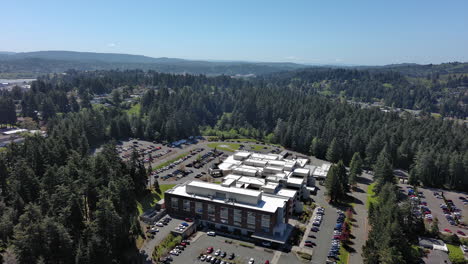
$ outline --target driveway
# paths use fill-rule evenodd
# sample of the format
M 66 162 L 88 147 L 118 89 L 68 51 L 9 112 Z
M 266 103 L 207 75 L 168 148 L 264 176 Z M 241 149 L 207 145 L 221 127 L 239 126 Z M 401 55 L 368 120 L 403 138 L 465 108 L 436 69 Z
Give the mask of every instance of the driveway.
M 354 213 L 353 217 L 355 221 L 353 222 L 352 233 L 354 237 L 351 241 L 352 241 L 352 247 L 355 252 L 350 253 L 348 264 L 358 264 L 363 263 L 362 252 L 362 248 L 366 241 L 368 237 L 368 212 L 366 207 L 367 199 L 367 190 L 369 185 L 372 181 L 372 176 L 368 174 L 363 173 L 363 175 L 359 178 L 357 186 L 356 191 L 350 194 L 355 198 Z

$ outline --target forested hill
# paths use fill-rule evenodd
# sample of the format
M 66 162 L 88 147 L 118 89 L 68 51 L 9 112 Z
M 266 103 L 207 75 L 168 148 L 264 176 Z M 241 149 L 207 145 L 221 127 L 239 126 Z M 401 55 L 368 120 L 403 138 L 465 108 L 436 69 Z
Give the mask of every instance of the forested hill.
M 368 67 L 363 66 L 361 67 L 355 67 L 358 69 L 367 69 L 373 71 L 379 72 L 388 71 L 395 71 L 407 76 L 414 77 L 426 77 L 431 75 L 464 74 L 468 74 L 468 63 L 456 62 L 450 62 L 452 63 L 432 64 L 428 64 L 424 65 L 411 63 L 395 64 L 391 65 Z
M 69 69 L 84 70 L 138 69 L 147 70 L 155 70 L 160 72 L 175 73 L 183 73 L 213 75 L 248 75 L 250 74 L 257 75 L 280 71 L 297 69 L 305 67 L 304 65 L 289 63 L 264 63 L 242 62 L 218 62 L 187 60 L 171 58 L 154 58 L 145 56 L 124 54 L 99 53 L 83 52 L 61 51 L 40 51 L 38 52 L 32 52 L 8 54 L 0 54 L 0 73 L 14 73 L 34 76 L 51 73 L 63 72 Z
M 327 98 L 300 86 L 284 86 L 276 82 L 237 79 L 226 76 L 213 77 L 134 71 L 69 72 L 65 75 L 61 74 L 44 76 L 35 81 L 28 90 L 1 91 L 0 103 L 1 117 L 12 117 L 3 122 L 16 125 L 15 101 L 21 109 L 21 115 L 29 118 L 28 125 L 33 126 L 37 122 L 47 123 L 47 136 L 29 136 L 22 144 L 13 143 L 0 152 L 0 247 L 12 249 L 19 263 L 89 263 L 139 263 L 135 239 L 143 234 L 138 224 L 136 202 L 149 192 L 146 188 L 147 172 L 135 153 L 128 163 L 121 161 L 114 146 L 108 144 L 98 155 L 90 156 L 89 149 L 100 144 L 131 137 L 161 141 L 168 141 L 200 134 L 236 138 L 244 136 L 277 144 L 336 163 L 340 160 L 349 165 L 351 158 L 359 153 L 367 168 L 378 167 L 379 161 L 384 160 L 385 169 L 400 168 L 410 170 L 410 183 L 468 191 L 468 129 L 453 122 L 424 116 L 420 118 L 401 118 L 395 114 L 372 109 L 361 109 L 336 98 Z M 141 95 L 138 112 L 129 112 L 127 102 L 135 92 Z M 95 94 L 110 93 L 105 104 L 90 104 Z
M 274 82 L 279 85 L 299 88 L 330 96 L 341 96 L 351 100 L 371 103 L 376 101 L 383 102 L 386 106 L 440 113 L 444 116 L 463 118 L 468 117 L 468 74 L 454 74 L 442 75 L 435 73 L 421 78 L 409 77 L 396 71 L 346 69 L 315 67 L 266 75 L 261 77 L 262 81 Z

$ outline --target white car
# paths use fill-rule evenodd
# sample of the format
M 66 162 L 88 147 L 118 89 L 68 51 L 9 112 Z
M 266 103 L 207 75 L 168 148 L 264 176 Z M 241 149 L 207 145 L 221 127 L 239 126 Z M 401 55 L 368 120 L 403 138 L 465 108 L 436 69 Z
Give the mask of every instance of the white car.
M 206 261 L 204 260 L 208 257 L 206 255 L 202 255 L 200 258 L 201 261 Z
M 248 264 L 254 264 L 254 258 L 250 258 Z
M 465 245 L 461 245 L 461 247 L 464 252 L 468 252 L 468 247 Z
M 159 222 L 155 224 L 157 225 L 155 226 L 162 227 L 165 225 L 163 223 Z
M 206 233 L 208 234 L 206 235 L 210 236 L 214 236 L 217 234 L 213 231 L 210 231 Z
M 217 250 L 216 250 L 214 254 L 215 256 L 219 256 L 221 252 L 221 250 L 219 249 Z

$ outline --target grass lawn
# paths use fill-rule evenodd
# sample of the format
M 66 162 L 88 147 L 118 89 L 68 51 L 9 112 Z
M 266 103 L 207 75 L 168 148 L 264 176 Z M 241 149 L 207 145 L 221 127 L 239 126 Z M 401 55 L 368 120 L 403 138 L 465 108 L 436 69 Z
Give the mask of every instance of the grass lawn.
M 449 251 L 449 258 L 452 263 L 466 263 L 464 259 L 464 256 L 462 251 L 460 247 L 456 245 L 448 244 L 446 244 Z
M 374 190 L 373 190 L 376 183 L 375 182 L 371 184 L 370 184 L 367 190 L 368 197 L 367 198 L 366 208 L 369 208 L 370 203 L 374 203 L 377 202 L 377 198 L 375 193 Z
M 239 149 L 240 148 L 240 144 L 227 142 L 222 142 L 220 143 L 210 143 L 209 142 L 208 147 L 212 148 L 216 148 L 218 150 L 228 151 L 233 152 Z
M 145 211 L 151 208 L 160 200 L 164 198 L 164 192 L 169 189 L 170 189 L 176 185 L 174 184 L 166 184 L 162 185 L 162 183 L 160 186 L 161 192 L 160 194 L 153 190 L 145 196 L 140 199 L 137 203 L 137 207 L 140 215 Z
M 180 155 L 179 155 L 173 159 L 169 160 L 159 164 L 152 169 L 155 170 L 156 170 L 164 167 L 172 163 L 177 160 L 182 158 L 190 154 L 190 152 L 185 152 L 187 153 L 184 153 Z
M 343 248 L 345 247 L 341 247 L 339 251 L 340 255 L 339 256 L 339 261 L 336 263 L 341 264 L 347 264 L 348 262 L 349 252 L 345 249 Z
M 139 115 L 141 106 L 138 102 L 138 104 L 133 105 L 130 109 L 126 110 L 127 114 L 130 115 Z
M 263 150 L 264 146 L 260 145 L 250 145 L 249 148 L 254 151 L 259 151 Z
M 226 139 L 230 141 L 234 141 L 249 142 L 259 142 L 259 140 L 246 138 L 243 138 L 239 139 Z

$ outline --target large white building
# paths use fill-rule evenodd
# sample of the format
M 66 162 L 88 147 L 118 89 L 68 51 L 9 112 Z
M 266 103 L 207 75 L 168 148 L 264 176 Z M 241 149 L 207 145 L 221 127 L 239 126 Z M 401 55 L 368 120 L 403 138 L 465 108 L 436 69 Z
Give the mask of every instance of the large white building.
M 304 158 L 286 159 L 287 153 L 275 154 L 262 154 L 244 151 L 239 151 L 228 157 L 218 166 L 224 177 L 222 184 L 193 181 L 178 185 L 165 193 L 166 206 L 168 213 L 177 216 L 189 216 L 198 219 L 202 225 L 263 240 L 271 241 L 277 243 L 285 243 L 292 228 L 288 223 L 288 219 L 291 214 L 302 212 L 303 205 L 302 201 L 309 198 L 310 194 L 309 190 L 313 189 L 315 185 L 314 171 L 316 167 L 307 164 L 309 160 Z

